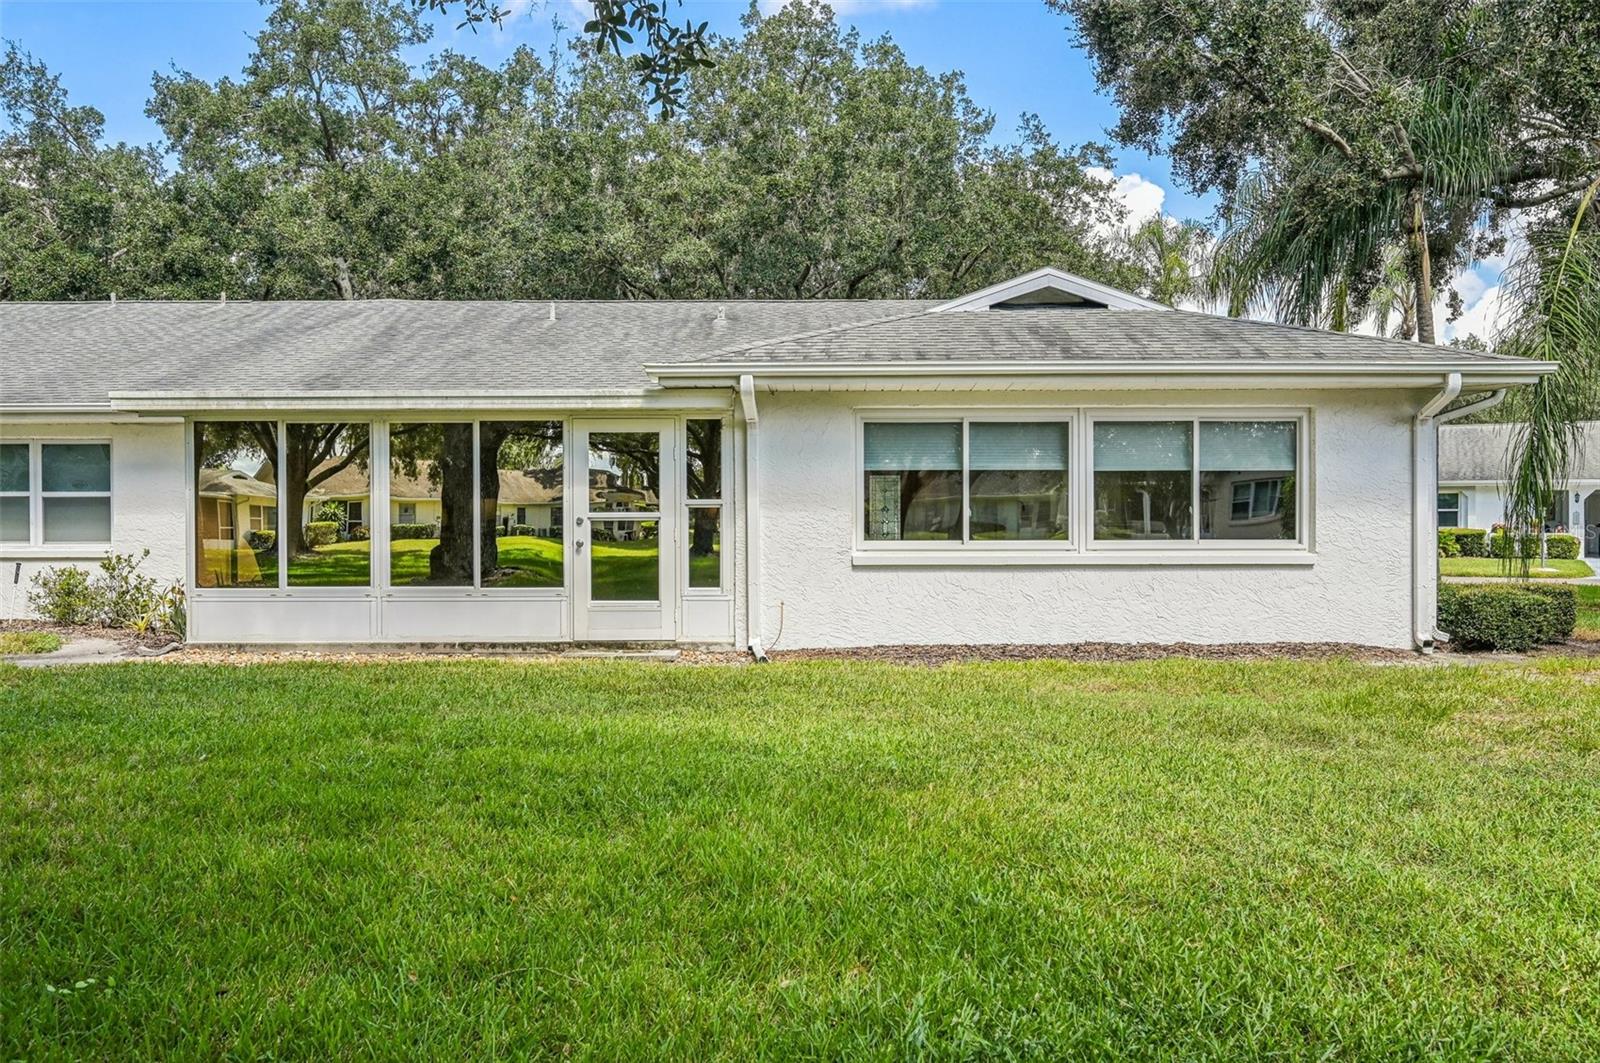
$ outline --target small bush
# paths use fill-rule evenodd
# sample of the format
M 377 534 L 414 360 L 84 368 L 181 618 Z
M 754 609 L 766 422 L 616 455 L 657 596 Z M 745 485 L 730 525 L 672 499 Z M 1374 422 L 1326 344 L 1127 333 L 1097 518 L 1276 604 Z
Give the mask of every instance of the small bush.
M 1448 532 L 1455 539 L 1460 551 L 1459 556 L 1468 557 L 1486 557 L 1486 542 L 1488 535 L 1487 529 L 1467 528 L 1442 528 L 1441 534 Z
M 81 625 L 97 622 L 98 599 L 87 571 L 74 566 L 52 568 L 34 575 L 28 597 L 29 605 L 43 619 L 62 624 Z
M 338 521 L 313 521 L 305 525 L 303 538 L 308 547 L 316 547 L 334 544 L 338 540 L 339 526 Z
M 352 526 L 349 530 L 348 535 L 349 541 L 355 541 L 359 542 L 368 541 L 370 537 L 370 532 L 366 525 L 362 524 Z
M 259 530 L 246 533 L 246 542 L 252 550 L 258 553 L 273 550 L 276 544 L 276 532 L 269 530 Z
M 438 538 L 439 532 L 438 527 L 433 524 L 412 523 L 408 524 L 391 524 L 390 529 L 390 540 L 413 539 L 431 539 Z
M 534 526 L 522 524 L 511 524 L 508 534 L 515 536 L 536 536 L 540 534 L 540 529 L 536 529 Z
M 138 571 L 149 552 L 145 550 L 140 556 L 114 554 L 102 559 L 94 576 L 75 566 L 52 568 L 35 576 L 28 597 L 30 606 L 43 618 L 65 624 L 95 624 L 112 627 L 137 627 L 156 611 L 159 601 L 155 580 Z
M 1563 641 L 1571 635 L 1576 619 L 1575 594 L 1569 586 L 1541 587 L 1527 586 L 1471 585 L 1462 587 L 1444 586 L 1440 587 L 1438 621 L 1440 628 L 1449 634 L 1453 643 L 1465 649 L 1524 651 L 1543 644 Z
M 1576 560 L 1580 557 L 1581 547 L 1581 540 L 1575 535 L 1560 533 L 1546 536 L 1546 556 L 1553 560 Z
M 1438 533 L 1438 553 L 1441 558 L 1459 557 L 1462 553 L 1461 547 L 1456 536 L 1447 530 L 1441 529 Z

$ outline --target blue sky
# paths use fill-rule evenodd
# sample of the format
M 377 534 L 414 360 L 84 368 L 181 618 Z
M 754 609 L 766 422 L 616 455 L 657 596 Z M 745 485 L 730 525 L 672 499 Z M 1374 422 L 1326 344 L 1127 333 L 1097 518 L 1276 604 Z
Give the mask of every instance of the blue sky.
M 261 27 L 267 10 L 254 0 L 0 0 L 0 36 L 18 43 L 61 75 L 74 103 L 94 105 L 105 114 L 108 139 L 141 142 L 158 140 L 159 130 L 143 113 L 153 72 L 175 67 L 207 79 L 238 73 L 252 48 L 251 35 Z M 913 61 L 936 71 L 961 69 L 975 102 L 997 115 L 997 137 L 1010 138 L 1022 112 L 1037 112 L 1055 137 L 1066 144 L 1102 139 L 1117 115 L 1109 99 L 1097 93 L 1087 57 L 1072 45 L 1067 21 L 1037 0 L 841 0 L 833 5 L 841 21 L 858 27 L 866 37 L 889 33 Z M 422 54 L 450 48 L 492 63 L 501 62 L 519 43 L 547 47 L 553 38 L 552 19 L 559 16 L 577 32 L 583 5 L 572 0 L 513 0 L 523 11 L 502 29 L 456 30 L 456 18 L 436 17 L 437 33 Z M 1143 216 L 1159 209 L 1181 218 L 1207 219 L 1215 200 L 1191 196 L 1174 182 L 1165 159 L 1119 149 L 1115 174 L 1132 213 Z M 1484 332 L 1498 303 L 1499 263 L 1487 263 L 1455 279 L 1469 309 L 1458 330 Z M 685 0 L 680 11 L 723 32 L 734 32 L 749 0 Z M 1446 326 L 1446 339 L 1458 329 Z

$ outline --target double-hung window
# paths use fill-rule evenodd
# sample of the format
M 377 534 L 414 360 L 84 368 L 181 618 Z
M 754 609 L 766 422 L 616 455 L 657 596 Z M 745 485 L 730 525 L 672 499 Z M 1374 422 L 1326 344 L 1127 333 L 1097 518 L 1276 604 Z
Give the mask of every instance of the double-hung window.
M 1436 515 L 1438 528 L 1452 528 L 1463 527 L 1464 509 L 1461 492 L 1439 492 L 1437 496 L 1437 504 Z
M 110 444 L 105 442 L 11 442 L 0 444 L 0 543 L 31 546 L 68 545 L 77 546 L 108 544 L 111 539 L 111 473 Z
M 976 545 L 1013 543 L 1063 545 L 1070 541 L 1069 468 L 1071 422 L 1066 419 L 1007 419 L 997 416 L 917 420 L 867 420 L 862 427 L 862 536 L 865 543 L 926 543 Z
M 1204 417 L 1171 418 L 1159 415 L 1141 419 L 1099 418 L 1094 422 L 1093 537 L 1097 544 L 1161 542 L 1165 544 L 1213 541 L 1301 542 L 1299 515 L 1299 418 L 1228 419 Z

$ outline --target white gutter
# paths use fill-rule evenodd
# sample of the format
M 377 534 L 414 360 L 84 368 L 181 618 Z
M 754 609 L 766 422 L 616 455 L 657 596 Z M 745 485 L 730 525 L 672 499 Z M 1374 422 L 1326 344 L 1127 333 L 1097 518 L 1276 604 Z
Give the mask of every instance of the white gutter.
M 1483 399 L 1468 404 L 1461 407 L 1440 413 L 1434 419 L 1436 424 L 1440 425 L 1454 421 L 1471 414 L 1497 406 L 1502 402 L 1508 393 L 1508 388 L 1499 388 Z
M 764 377 L 804 378 L 992 376 L 1070 376 L 1083 375 L 1160 376 L 1173 375 L 1233 377 L 1272 376 L 1320 377 L 1332 375 L 1351 375 L 1378 379 L 1415 374 L 1465 373 L 1492 379 L 1504 377 L 1529 384 L 1559 368 L 1557 363 L 1509 358 L 1464 363 L 1457 358 L 1375 361 L 1323 360 L 1293 363 L 1265 359 L 1255 362 L 1186 359 L 1138 360 L 960 360 L 928 359 L 908 361 L 723 362 L 647 363 L 643 369 L 654 379 L 732 377 L 760 372 Z
M 1436 418 L 1462 391 L 1462 378 L 1460 372 L 1451 372 L 1444 379 L 1442 389 L 1428 400 L 1416 413 L 1413 424 L 1413 641 L 1416 648 L 1425 653 L 1432 653 L 1436 635 L 1438 570 L 1435 495 L 1437 489 L 1438 447 Z
M 752 375 L 746 374 L 739 377 L 739 394 L 746 427 L 745 494 L 744 499 L 746 554 L 746 618 L 748 645 L 753 658 L 758 661 L 768 660 L 761 637 L 760 558 L 759 457 L 758 413 Z
M 1500 387 L 1487 397 L 1454 409 L 1438 413 L 1433 419 L 1435 426 L 1451 422 L 1480 411 L 1492 408 L 1500 404 L 1506 396 L 1508 389 Z M 1434 620 L 1431 624 L 1431 638 L 1434 642 L 1450 639 L 1450 634 L 1437 628 L 1436 624 L 1437 612 L 1437 549 L 1433 551 L 1435 573 L 1434 592 Z M 1434 468 L 1435 482 L 1437 487 L 1437 430 L 1433 434 L 1433 446 L 1435 461 Z M 1433 513 L 1436 522 L 1436 510 L 1430 507 L 1428 512 Z M 1424 409 L 1428 409 L 1434 403 L 1430 402 Z

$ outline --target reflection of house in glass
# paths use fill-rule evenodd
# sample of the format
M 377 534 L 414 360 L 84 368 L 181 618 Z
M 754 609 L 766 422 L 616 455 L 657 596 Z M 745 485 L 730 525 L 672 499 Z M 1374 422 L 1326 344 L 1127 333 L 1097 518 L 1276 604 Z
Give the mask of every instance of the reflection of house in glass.
M 1294 496 L 1293 477 L 1265 475 L 1259 471 L 1240 472 L 1210 472 L 1203 475 L 1201 484 L 1202 538 L 1249 539 L 1279 539 L 1293 535 L 1293 514 L 1285 511 Z
M 201 469 L 198 482 L 197 517 L 202 539 L 225 547 L 244 543 L 250 532 L 275 531 L 277 526 L 276 487 L 271 481 L 270 468 L 266 468 L 267 477 L 263 480 L 237 469 Z

